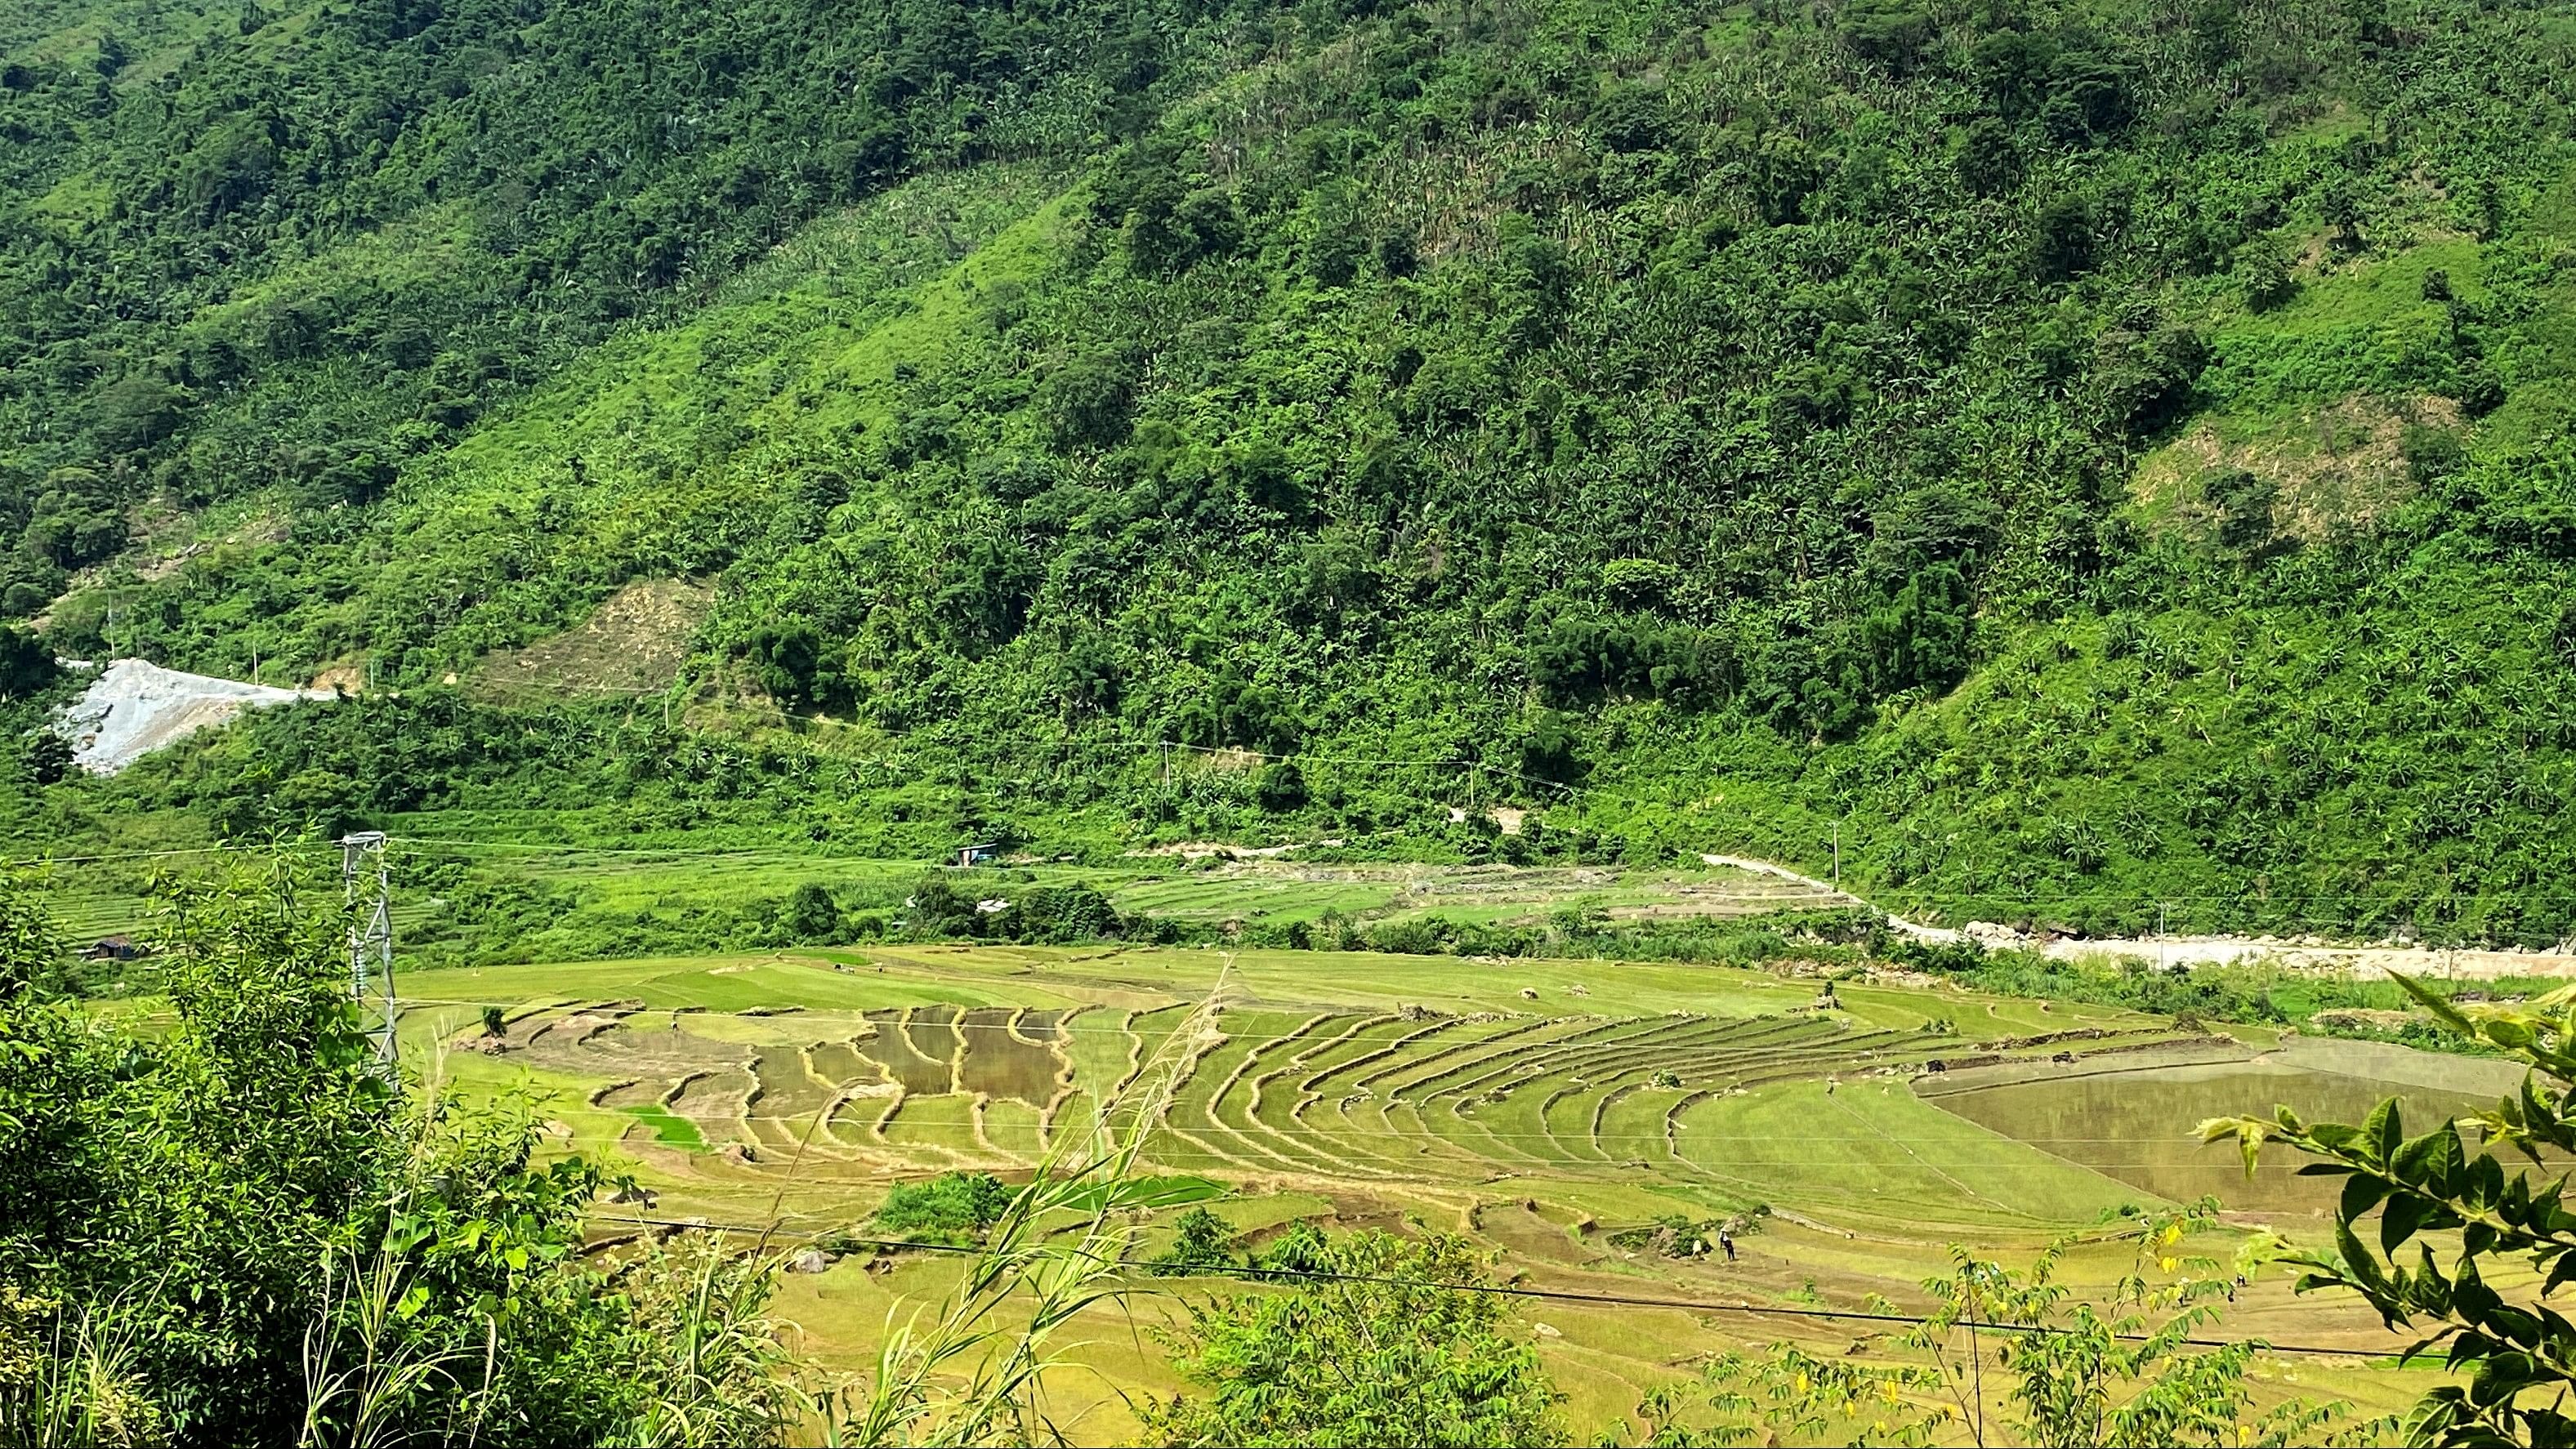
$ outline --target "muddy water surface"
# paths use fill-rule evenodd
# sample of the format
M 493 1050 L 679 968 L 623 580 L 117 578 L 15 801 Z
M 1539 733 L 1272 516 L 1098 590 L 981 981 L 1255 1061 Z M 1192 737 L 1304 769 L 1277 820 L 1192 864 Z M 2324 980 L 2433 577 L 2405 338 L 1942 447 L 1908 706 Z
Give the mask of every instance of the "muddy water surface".
M 856 1048 L 872 1061 L 881 1064 L 907 1095 L 939 1095 L 953 1090 L 953 1071 L 950 1060 L 956 1040 L 943 1015 L 936 1024 L 916 1023 L 906 1026 L 907 1010 L 870 1011 L 866 1016 L 878 1027 L 875 1036 L 857 1041 Z M 936 1056 L 925 1053 L 919 1043 L 925 1038 L 939 1043 Z M 929 1008 L 944 1013 L 952 1008 Z
M 2309 1121 L 2361 1123 L 2382 1098 L 2396 1096 L 2408 1135 L 2419 1134 L 2443 1118 L 2486 1107 L 2519 1079 L 2511 1065 L 2487 1059 L 2445 1057 L 2364 1043 L 2301 1041 L 2240 1062 L 2121 1070 L 2079 1063 L 2054 1075 L 1990 1085 L 1927 1083 L 1924 1095 L 1947 1111 L 2161 1197 L 2185 1202 L 2209 1193 L 2233 1210 L 2322 1214 L 2332 1208 L 2341 1179 L 2297 1176 L 2296 1168 L 2308 1159 L 2287 1150 L 2267 1151 L 2249 1182 L 2234 1144 L 2201 1145 L 2191 1131 L 2198 1122 L 2214 1116 L 2268 1115 L 2284 1104 Z
M 1063 1060 L 1050 1042 L 1058 1036 L 1051 1013 L 1041 1024 L 1012 1008 L 980 1008 L 967 1011 L 956 1025 L 966 1044 L 959 1070 L 960 1089 L 996 1098 L 1010 1098 L 1041 1107 L 1051 1099 Z

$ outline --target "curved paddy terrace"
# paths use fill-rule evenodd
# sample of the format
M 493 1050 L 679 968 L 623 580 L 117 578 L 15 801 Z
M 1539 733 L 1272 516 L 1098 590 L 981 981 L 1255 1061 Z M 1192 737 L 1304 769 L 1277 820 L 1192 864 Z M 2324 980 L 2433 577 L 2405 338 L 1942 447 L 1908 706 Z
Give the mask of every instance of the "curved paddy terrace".
M 2191 1140 L 2201 1117 L 2291 1104 L 2307 1114 L 2356 1119 L 2382 1094 L 2404 1095 L 2411 1116 L 2466 1107 L 2499 1083 L 2497 1063 L 2170 1020 L 2115 1008 L 1982 996 L 1921 979 L 1837 986 L 1754 970 L 1595 961 L 1483 961 L 1354 953 L 944 947 L 901 948 L 411 973 L 405 1049 L 470 1088 L 531 1087 L 571 1143 L 621 1152 L 658 1197 L 657 1213 L 819 1232 L 861 1225 L 891 1182 L 962 1168 L 1013 1174 L 1108 1111 L 1136 1114 L 1131 1085 L 1157 1056 L 1179 1065 L 1144 1152 L 1150 1171 L 1204 1184 L 1230 1222 L 1255 1237 L 1299 1216 L 1343 1225 L 1419 1223 L 1474 1234 L 1528 1282 L 1738 1304 L 1752 1314 L 1548 1309 L 1606 1412 L 1695 1348 L 1791 1335 L 1857 1342 L 1845 1326 L 1760 1313 L 1914 1300 L 1953 1242 L 2011 1260 L 2122 1209 L 2215 1194 L 2255 1222 L 2298 1235 L 2324 1201 L 2282 1161 L 2247 1182 L 2232 1151 Z M 2250 1287 L 2228 1331 L 2330 1345 L 2388 1347 L 2375 1318 L 2262 1280 Z M 913 1257 L 817 1279 L 814 1324 L 881 1323 L 897 1295 L 941 1292 L 942 1269 Z M 1735 1264 L 1639 1249 L 1631 1227 L 1750 1217 Z M 2383 1373 L 2335 1385 L 2356 1402 L 2413 1392 Z M 2121 1268 L 2076 1251 L 2068 1272 L 2108 1284 Z M 483 1005 L 504 1007 L 503 1037 L 483 1038 Z M 1174 1035 L 1210 1003 L 1213 1029 Z

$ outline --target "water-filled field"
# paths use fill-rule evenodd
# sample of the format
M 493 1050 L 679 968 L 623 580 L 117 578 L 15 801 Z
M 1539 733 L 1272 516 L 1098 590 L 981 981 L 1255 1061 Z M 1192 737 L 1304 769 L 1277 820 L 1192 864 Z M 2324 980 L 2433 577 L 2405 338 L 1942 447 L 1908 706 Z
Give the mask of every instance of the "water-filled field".
M 2207 1150 L 2173 1131 L 2174 1124 L 2286 1105 L 2308 1121 L 2361 1121 L 2383 1097 L 2399 1096 L 2403 1116 L 2418 1131 L 2445 1116 L 2462 1116 L 2512 1091 L 2521 1073 L 2510 1064 L 2485 1058 L 2432 1055 L 2377 1043 L 2297 1038 L 2261 1054 L 2176 1052 L 2176 1060 L 2065 1066 L 2038 1073 L 2006 1064 L 1926 1085 L 1923 1095 L 1947 1110 L 2017 1140 L 2046 1144 L 2053 1153 L 2165 1199 L 2188 1200 L 2209 1193 L 2242 1210 L 2321 1216 L 2332 1208 L 2340 1180 L 2297 1176 L 2295 1160 L 2280 1155 L 2263 1159 L 2250 1181 L 2233 1155 Z

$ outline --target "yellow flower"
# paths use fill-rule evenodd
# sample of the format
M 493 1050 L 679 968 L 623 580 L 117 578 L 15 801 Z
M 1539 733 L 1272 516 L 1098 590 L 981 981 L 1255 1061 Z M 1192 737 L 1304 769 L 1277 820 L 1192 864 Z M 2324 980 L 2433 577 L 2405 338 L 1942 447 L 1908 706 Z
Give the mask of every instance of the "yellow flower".
M 2169 1256 L 2159 1258 L 2159 1266 L 2161 1271 L 2168 1273 L 2175 1272 L 2177 1265 L 2177 1260 Z
M 1809 1375 L 1802 1371 L 1797 1374 L 1794 1383 L 1795 1392 L 1801 1395 L 1808 1393 L 1810 1385 Z

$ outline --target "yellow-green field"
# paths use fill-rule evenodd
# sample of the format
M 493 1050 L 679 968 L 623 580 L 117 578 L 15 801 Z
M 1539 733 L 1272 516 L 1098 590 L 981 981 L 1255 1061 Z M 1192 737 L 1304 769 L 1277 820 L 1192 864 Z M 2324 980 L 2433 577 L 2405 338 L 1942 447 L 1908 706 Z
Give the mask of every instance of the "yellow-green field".
M 958 887 L 1011 895 L 1031 886 L 1090 885 L 1105 893 L 1120 912 L 1195 926 L 1286 926 L 1334 914 L 1368 924 L 1436 915 L 1457 922 L 1536 924 L 1560 909 L 1594 913 L 1610 921 L 1714 921 L 1853 904 L 1852 898 L 1774 876 L 1726 867 L 1523 866 L 1311 861 L 1296 855 L 1244 855 L 1208 846 L 1143 851 L 1088 865 L 1032 861 L 959 874 Z M 473 838 L 524 821 L 459 811 L 404 818 L 394 841 L 393 918 L 400 939 L 454 961 L 456 910 L 435 885 L 435 867 L 464 863 L 505 874 L 565 903 L 552 919 L 528 922 L 508 941 L 511 953 L 641 954 L 628 940 L 669 940 L 689 923 L 814 882 L 831 889 L 852 912 L 892 914 L 930 868 L 925 862 L 819 854 L 810 844 L 717 850 L 592 849 L 508 844 Z M 145 931 L 151 917 L 146 892 L 155 860 L 39 870 L 34 883 L 68 939 L 81 946 L 107 935 Z M 312 842 L 298 848 L 326 866 L 337 865 L 337 848 Z
M 2187 1130 L 2210 1109 L 2334 1108 L 2388 1089 L 2447 1106 L 2494 1086 L 2492 1064 L 2192 1027 L 2128 1011 L 1973 995 L 1921 979 L 1838 986 L 1755 971 L 1659 964 L 1463 960 L 1350 953 L 920 946 L 422 972 L 403 977 L 407 1060 L 472 1090 L 529 1089 L 565 1144 L 626 1160 L 657 1197 L 653 1218 L 782 1224 L 791 1236 L 858 1230 L 892 1182 L 958 1168 L 1018 1171 L 1095 1120 L 1202 1004 L 1215 1003 L 1215 1030 L 1180 1046 L 1183 1071 L 1147 1142 L 1147 1168 L 1224 1188 L 1215 1210 L 1251 1236 L 1301 1217 L 1335 1226 L 1420 1224 L 1472 1234 L 1534 1286 L 1771 1310 L 1923 1302 L 1918 1284 L 1954 1241 L 2013 1261 L 2122 1207 L 2242 1187 L 2258 1222 L 2315 1233 L 2317 1200 L 2276 1164 L 2245 1186 L 2226 1152 L 2188 1146 Z M 1540 1302 L 1524 1315 L 1569 1393 L 1569 1418 L 1586 1434 L 1618 1424 L 1643 1389 L 1715 1348 L 1792 1337 L 1870 1352 L 1870 1325 L 1750 1313 Z M 953 1260 L 905 1253 L 791 1278 L 783 1302 L 813 1354 L 856 1370 L 900 1304 L 933 1302 L 957 1272 Z M 1101 1372 L 1060 1381 L 1066 1416 L 1112 1439 L 1129 1424 L 1115 1391 L 1171 1387 L 1150 1336 L 1173 1300 L 1148 1294 L 1077 1355 Z M 2307 1346 L 2396 1347 L 2351 1304 L 2291 1300 L 2280 1282 L 2256 1281 L 2233 1311 L 2228 1330 Z M 1769 1207 L 1736 1264 L 1617 1248 L 1613 1234 L 1670 1214 L 1701 1221 Z M 2331 1392 L 2377 1410 L 2411 1397 L 2415 1375 L 2288 1357 L 2266 1368 L 2286 1392 Z M 2107 1285 L 2128 1260 L 2109 1251 L 2072 1257 L 2074 1282 Z M 504 1009 L 504 1037 L 484 1039 L 484 1006 Z M 1254 1291 L 1201 1279 L 1183 1293 Z

